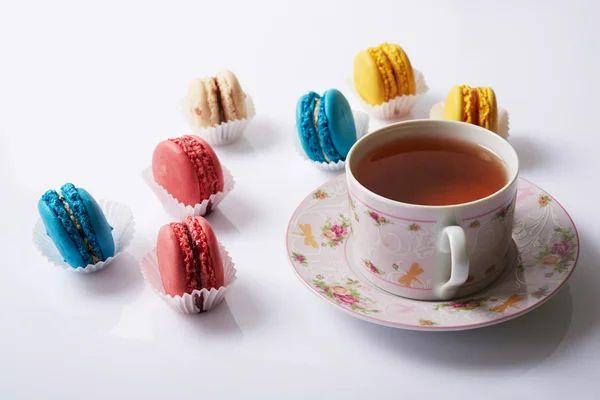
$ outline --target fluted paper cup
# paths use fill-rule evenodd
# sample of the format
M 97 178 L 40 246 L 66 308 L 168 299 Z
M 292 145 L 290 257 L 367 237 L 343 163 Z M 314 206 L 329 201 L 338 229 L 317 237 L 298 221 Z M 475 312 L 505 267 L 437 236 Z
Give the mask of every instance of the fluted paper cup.
M 353 79 L 349 78 L 347 82 L 361 103 L 366 112 L 372 117 L 387 120 L 393 120 L 401 118 L 410 112 L 415 105 L 429 89 L 425 81 L 424 75 L 419 71 L 414 68 L 414 72 L 416 87 L 416 94 L 412 95 L 404 95 L 398 96 L 380 105 L 370 105 L 365 102 L 356 91 Z
M 222 192 L 217 192 L 201 202 L 193 206 L 183 204 L 176 199 L 164 188 L 155 182 L 151 167 L 148 167 L 142 171 L 142 176 L 144 180 L 154 192 L 169 215 L 178 220 L 182 220 L 189 216 L 204 216 L 209 214 L 225 197 L 233 189 L 235 182 L 232 175 L 226 167 L 222 166 L 224 178 L 224 188 Z
M 509 113 L 504 109 L 498 106 L 498 134 L 505 139 L 509 139 Z M 430 113 L 430 119 L 434 119 L 439 120 L 443 119 L 444 111 L 444 101 L 436 104 L 431 108 Z
M 182 296 L 171 296 L 165 293 L 159 270 L 156 248 L 143 257 L 140 264 L 142 273 L 147 283 L 159 297 L 174 309 L 184 314 L 197 314 L 202 312 L 209 311 L 222 302 L 229 287 L 236 279 L 236 270 L 230 256 L 223 246 L 219 243 L 224 269 L 224 277 L 225 285 L 219 288 L 195 290 L 190 294 L 186 293 Z
M 206 141 L 211 145 L 216 146 L 226 145 L 234 142 L 239 139 L 255 115 L 255 107 L 252 98 L 247 94 L 245 94 L 247 113 L 247 117 L 243 119 L 239 119 L 221 123 L 215 127 L 203 128 L 197 126 L 192 123 L 192 120 L 189 107 L 187 107 L 187 98 L 182 99 L 182 111 L 185 119 L 193 133 Z

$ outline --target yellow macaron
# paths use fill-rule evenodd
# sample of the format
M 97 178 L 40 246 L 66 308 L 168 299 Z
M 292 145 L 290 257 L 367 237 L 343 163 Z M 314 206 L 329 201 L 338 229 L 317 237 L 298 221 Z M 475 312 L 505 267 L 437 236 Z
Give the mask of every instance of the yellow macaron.
M 498 110 L 495 93 L 490 87 L 478 87 L 472 88 L 466 85 L 452 87 L 448 95 L 444 107 L 444 119 L 460 121 L 481 126 L 493 132 L 498 133 Z
M 369 48 L 358 53 L 354 61 L 354 81 L 356 90 L 365 102 L 371 105 L 378 105 L 402 95 L 413 95 L 417 92 L 413 69 L 407 56 L 401 47 L 395 44 L 384 43 L 376 47 Z

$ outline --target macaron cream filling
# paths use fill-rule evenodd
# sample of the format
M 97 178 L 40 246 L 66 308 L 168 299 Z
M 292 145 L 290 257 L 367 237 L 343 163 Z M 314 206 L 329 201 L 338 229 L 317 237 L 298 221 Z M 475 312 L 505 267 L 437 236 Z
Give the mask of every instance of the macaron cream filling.
M 186 226 L 190 234 L 199 273 L 198 280 L 200 287 L 209 289 L 217 286 L 217 281 L 212 258 L 208 243 L 208 239 L 202 227 L 196 218 L 191 217 L 187 217 L 184 223 Z
M 234 120 L 238 119 L 237 112 L 232 95 L 232 92 L 224 78 L 217 76 L 216 80 L 220 96 L 219 97 L 221 101 L 221 109 L 225 114 L 224 120 Z
M 316 98 L 313 112 L 313 116 L 314 124 L 316 132 L 320 131 L 319 130 L 318 122 L 319 118 L 319 105 L 321 101 L 320 98 Z M 331 161 L 322 149 L 324 148 L 323 143 L 321 137 L 317 134 L 319 141 L 321 152 L 322 153 L 324 158 L 327 162 L 331 162 Z
M 477 124 L 478 120 L 474 119 L 474 107 L 476 110 L 477 104 L 476 100 L 474 96 L 474 92 L 472 88 L 466 85 L 462 85 L 461 88 L 462 93 L 464 102 L 464 122 Z
M 212 125 L 217 125 L 224 121 L 224 117 L 222 109 L 220 105 L 220 95 L 219 86 L 214 78 L 206 78 L 202 80 L 206 93 L 208 94 L 207 97 L 208 106 L 210 111 L 210 117 Z
M 383 51 L 379 48 L 369 48 L 367 51 L 375 62 L 383 80 L 384 88 L 384 95 L 385 101 L 395 98 L 397 94 L 397 85 L 394 74 L 392 66 L 390 62 Z
M 90 264 L 92 260 L 90 255 L 87 251 L 87 247 L 84 242 L 81 235 L 78 231 L 70 217 L 68 212 L 64 208 L 63 204 L 55 190 L 49 190 L 42 195 L 42 200 L 50 209 L 58 219 L 70 238 L 75 244 L 79 254 L 81 257 L 85 265 Z
M 69 204 L 61 193 L 58 193 L 58 196 L 62 204 L 70 219 L 74 225 L 77 231 L 83 240 L 83 241 L 86 246 L 90 256 L 93 263 L 99 262 L 100 260 L 98 256 L 95 252 L 93 247 L 90 242 L 87 238 L 85 234 L 81 225 L 75 216 Z
M 61 193 L 77 221 L 81 229 L 80 233 L 85 242 L 89 243 L 93 260 L 95 256 L 100 260 L 105 260 L 105 259 L 102 249 L 99 244 L 96 234 L 87 211 L 76 187 L 70 183 L 66 183 L 61 188 Z
M 477 94 L 478 98 L 479 111 L 478 122 L 479 125 L 487 129 L 490 129 L 490 120 L 489 116 L 491 107 L 489 100 L 487 96 L 487 91 L 483 88 L 477 88 L 474 90 L 474 94 Z
M 187 227 L 184 223 L 179 223 L 175 222 L 170 224 L 179 242 L 179 246 L 183 256 L 185 265 L 185 280 L 187 289 L 190 293 L 194 290 L 199 290 L 203 287 L 200 278 L 200 270 L 198 267 L 196 258 L 194 254 L 194 244 Z
M 217 281 L 211 256 L 207 237 L 201 226 L 194 217 L 188 217 L 182 222 L 169 223 L 178 240 L 179 246 L 184 260 L 186 285 L 188 293 L 192 293 L 193 290 L 200 290 L 204 288 L 209 289 L 217 286 Z

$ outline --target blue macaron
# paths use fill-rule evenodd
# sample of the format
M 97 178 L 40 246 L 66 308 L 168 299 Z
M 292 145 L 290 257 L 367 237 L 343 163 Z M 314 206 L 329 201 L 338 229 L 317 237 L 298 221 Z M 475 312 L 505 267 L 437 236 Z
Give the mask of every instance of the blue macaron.
M 114 255 L 115 247 L 112 235 L 112 229 L 99 205 L 89 193 L 83 189 L 77 188 L 72 183 L 67 183 L 61 187 L 61 191 L 49 190 L 42 196 L 38 203 L 38 210 L 48 235 L 53 241 L 66 263 L 75 268 L 102 261 Z
M 329 89 L 321 96 L 314 92 L 310 92 L 299 99 L 296 110 L 296 124 L 302 146 L 307 155 L 311 160 L 321 162 L 336 162 L 345 160 L 350 149 L 357 139 L 356 128 L 351 108 L 347 100 L 341 92 L 336 89 Z

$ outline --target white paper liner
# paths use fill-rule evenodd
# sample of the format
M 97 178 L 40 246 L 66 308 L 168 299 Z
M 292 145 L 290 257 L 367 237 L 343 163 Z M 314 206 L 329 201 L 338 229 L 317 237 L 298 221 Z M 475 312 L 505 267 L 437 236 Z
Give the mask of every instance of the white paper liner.
M 504 109 L 498 106 L 498 134 L 505 139 L 509 139 L 509 117 L 508 112 Z M 438 120 L 442 120 L 444 111 L 444 102 L 439 102 L 441 103 L 434 104 L 430 111 L 430 119 Z
M 154 192 L 169 215 L 178 220 L 182 220 L 189 216 L 204 216 L 214 209 L 233 188 L 235 184 L 233 177 L 227 168 L 222 165 L 224 180 L 224 187 L 223 192 L 218 192 L 194 206 L 186 205 L 180 202 L 176 199 L 165 189 L 156 182 L 153 177 L 152 168 L 148 167 L 142 171 L 142 176 L 144 180 Z
M 115 244 L 115 255 L 97 263 L 93 264 L 89 264 L 85 267 L 80 267 L 74 268 L 65 262 L 63 257 L 59 252 L 51 238 L 46 233 L 45 227 L 40 218 L 36 223 L 33 232 L 33 242 L 42 255 L 48 259 L 53 264 L 61 269 L 81 273 L 89 273 L 98 271 L 104 268 L 121 253 L 125 250 L 132 240 L 135 232 L 135 223 L 131 209 L 127 206 L 118 202 L 100 200 L 98 203 L 113 229 L 112 234 Z
M 345 161 L 331 162 L 320 162 L 309 159 L 303 149 L 297 132 L 296 131 L 295 140 L 295 150 L 303 159 L 321 169 L 328 171 L 336 171 L 343 170 L 345 166 Z M 366 135 L 369 130 L 369 117 L 366 113 L 356 110 L 352 110 L 356 128 L 357 140 Z
M 190 294 L 186 293 L 182 296 L 171 296 L 166 294 L 161 280 L 156 251 L 156 247 L 144 256 L 140 263 L 141 271 L 146 281 L 157 295 L 173 308 L 184 314 L 197 314 L 201 312 L 209 311 L 217 306 L 224 298 L 227 290 L 236 278 L 236 270 L 230 256 L 224 247 L 219 243 L 222 258 L 223 262 L 225 286 L 218 288 L 195 290 Z
M 187 96 L 182 101 L 182 111 L 185 119 L 194 134 L 199 136 L 211 145 L 216 146 L 226 145 L 232 143 L 240 138 L 244 131 L 255 115 L 255 107 L 252 98 L 247 94 L 245 94 L 247 113 L 247 118 L 222 123 L 214 127 L 206 128 L 202 128 L 195 126 L 192 122 L 190 111 L 188 105 Z
M 416 86 L 416 95 L 405 95 L 399 96 L 382 104 L 373 106 L 365 102 L 356 91 L 353 79 L 349 78 L 347 79 L 347 83 L 352 89 L 366 111 L 371 116 L 380 119 L 389 120 L 393 120 L 401 118 L 410 112 L 414 106 L 429 89 L 425 81 L 424 75 L 419 71 L 413 68 Z

